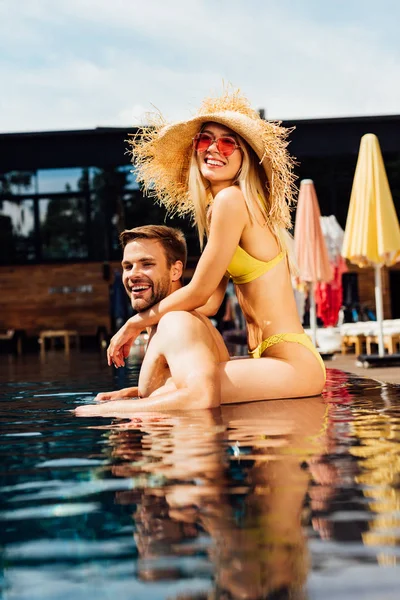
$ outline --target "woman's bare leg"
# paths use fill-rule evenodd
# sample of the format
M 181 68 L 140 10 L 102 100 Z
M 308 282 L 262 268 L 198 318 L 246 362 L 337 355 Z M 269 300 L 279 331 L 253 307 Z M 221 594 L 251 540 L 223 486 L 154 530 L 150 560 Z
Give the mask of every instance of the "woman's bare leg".
M 306 347 L 295 347 L 292 357 L 264 357 L 257 359 L 252 358 L 240 360 L 234 360 L 220 364 L 221 388 L 222 404 L 254 401 L 264 399 L 295 398 L 319 395 L 324 387 L 325 380 L 323 371 L 318 361 Z

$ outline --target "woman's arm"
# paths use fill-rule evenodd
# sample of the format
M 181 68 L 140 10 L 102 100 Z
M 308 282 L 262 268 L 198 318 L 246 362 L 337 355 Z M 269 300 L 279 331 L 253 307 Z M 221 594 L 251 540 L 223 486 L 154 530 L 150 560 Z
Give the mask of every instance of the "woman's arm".
M 223 277 L 217 289 L 203 306 L 197 308 L 196 310 L 207 317 L 211 317 L 215 315 L 218 311 L 221 305 L 225 295 L 228 282 L 227 277 Z
M 232 186 L 219 191 L 214 200 L 209 237 L 205 248 L 200 258 L 193 276 L 189 284 L 171 294 L 149 309 L 130 318 L 120 330 L 112 338 L 107 352 L 109 365 L 113 364 L 117 367 L 124 365 L 124 359 L 128 356 L 132 342 L 142 330 L 157 323 L 164 314 L 171 311 L 181 310 L 190 311 L 205 305 L 218 287 L 238 245 L 244 228 L 247 224 L 249 219 L 243 195 L 239 188 Z

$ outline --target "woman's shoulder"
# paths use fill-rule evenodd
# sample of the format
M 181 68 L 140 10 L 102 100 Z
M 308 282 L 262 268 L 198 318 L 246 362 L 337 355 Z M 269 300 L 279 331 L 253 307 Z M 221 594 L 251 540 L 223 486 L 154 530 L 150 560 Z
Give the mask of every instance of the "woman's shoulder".
M 215 196 L 213 202 L 213 208 L 219 207 L 228 208 L 246 209 L 246 204 L 244 196 L 241 190 L 236 186 L 229 186 L 219 191 Z
M 241 190 L 238 186 L 234 185 L 231 185 L 227 187 L 222 189 L 218 192 L 214 198 L 214 202 L 224 200 L 225 198 L 243 200 L 244 202 L 244 196 Z

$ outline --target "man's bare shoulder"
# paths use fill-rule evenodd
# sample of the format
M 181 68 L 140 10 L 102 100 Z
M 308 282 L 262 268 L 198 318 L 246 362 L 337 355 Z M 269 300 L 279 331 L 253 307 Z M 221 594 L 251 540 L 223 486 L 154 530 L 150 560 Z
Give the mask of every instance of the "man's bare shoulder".
M 172 311 L 163 316 L 160 320 L 157 330 L 157 345 L 158 351 L 166 357 L 171 356 L 171 352 L 179 353 L 187 351 L 192 348 L 207 348 L 219 362 L 225 361 L 229 360 L 229 354 L 222 336 L 207 317 L 196 311 Z
M 205 320 L 206 318 L 195 311 L 171 311 L 163 316 L 160 320 L 157 329 L 157 334 L 168 337 L 168 339 L 172 340 L 176 338 L 182 339 L 184 337 L 185 339 L 190 338 L 201 333 L 205 335 L 209 334 L 209 327 Z

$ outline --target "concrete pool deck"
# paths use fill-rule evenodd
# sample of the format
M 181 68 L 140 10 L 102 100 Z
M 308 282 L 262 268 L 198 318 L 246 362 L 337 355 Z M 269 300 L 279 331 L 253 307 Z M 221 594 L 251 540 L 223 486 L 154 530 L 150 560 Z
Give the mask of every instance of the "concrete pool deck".
M 325 361 L 326 368 L 335 368 L 358 376 L 389 383 L 400 384 L 400 366 L 382 367 L 378 367 L 364 368 L 357 365 L 357 356 L 354 354 L 349 354 L 343 355 L 339 353 L 333 356 L 332 360 Z

